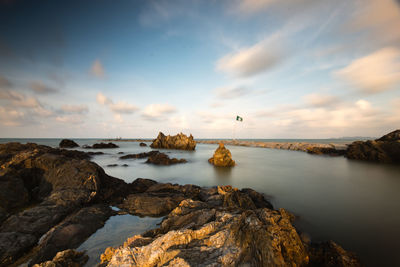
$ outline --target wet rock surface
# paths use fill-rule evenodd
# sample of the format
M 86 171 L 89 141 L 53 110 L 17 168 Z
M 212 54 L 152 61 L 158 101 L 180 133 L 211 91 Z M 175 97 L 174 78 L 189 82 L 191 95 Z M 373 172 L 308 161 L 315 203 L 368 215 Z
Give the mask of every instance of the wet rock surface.
M 157 137 L 152 143 L 150 146 L 152 148 L 161 148 L 170 149 L 191 150 L 195 150 L 196 144 L 196 142 L 191 134 L 188 138 L 184 133 L 180 133 L 174 136 L 169 136 L 171 135 L 166 136 L 161 132 L 160 132 Z
M 346 157 L 350 159 L 355 159 L 360 160 L 377 162 L 384 163 L 400 164 L 400 130 L 396 130 L 378 139 L 374 140 L 364 141 L 366 142 L 360 141 L 354 142 L 349 145 L 346 153 Z
M 184 159 L 171 158 L 167 155 L 164 153 L 159 153 L 149 156 L 146 162 L 146 163 L 158 165 L 170 165 L 182 163 L 186 163 L 187 161 L 188 160 Z
M 209 188 L 191 187 L 189 191 L 187 186 L 155 184 L 148 187 L 142 195 L 153 193 L 157 195 L 166 190 L 173 192 L 180 197 L 185 197 L 163 220 L 160 227 L 129 238 L 120 248 L 108 248 L 102 256 L 102 266 L 249 266 L 334 266 L 360 266 L 357 258 L 352 254 L 345 251 L 333 241 L 323 245 L 304 242 L 292 224 L 294 217 L 284 209 L 273 210 L 271 204 L 260 194 L 252 190 L 239 190 L 229 186 Z
M 219 146 L 214 153 L 213 157 L 207 161 L 215 166 L 222 167 L 230 167 L 235 166 L 236 163 L 235 162 L 232 158 L 231 152 L 226 148 L 225 147 L 223 143 L 220 143 Z
M 109 142 L 110 143 L 106 143 L 100 142 L 102 143 L 98 143 L 91 145 L 93 146 L 85 145 L 84 144 L 83 148 L 90 149 L 104 149 L 115 148 L 119 148 L 119 146 L 113 143 Z
M 64 139 L 59 143 L 59 147 L 62 148 L 72 148 L 79 147 L 79 145 L 75 142 L 72 140 L 68 139 Z

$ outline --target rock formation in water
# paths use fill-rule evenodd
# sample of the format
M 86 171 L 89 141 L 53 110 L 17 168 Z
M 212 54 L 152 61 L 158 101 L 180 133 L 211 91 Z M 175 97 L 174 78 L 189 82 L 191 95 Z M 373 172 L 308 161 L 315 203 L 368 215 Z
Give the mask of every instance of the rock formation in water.
M 108 176 L 100 166 L 88 160 L 89 156 L 86 152 L 58 149 L 32 144 L 9 143 L 0 145 L 0 266 L 17 265 L 28 261 L 32 264 L 42 263 L 38 266 L 81 266 L 88 259 L 83 254 L 69 249 L 76 248 L 98 229 L 102 227 L 109 217 L 117 214 L 109 205 L 118 206 L 122 211 L 141 216 L 166 216 L 160 227 L 129 239 L 123 247 L 109 250 L 102 258 L 108 266 L 120 266 L 123 262 L 135 266 L 159 266 L 163 264 L 171 266 L 213 266 L 243 264 L 258 266 L 268 264 L 272 266 L 292 265 L 333 266 L 357 266 L 357 261 L 354 256 L 332 242 L 321 244 L 316 244 L 303 241 L 292 224 L 293 216 L 284 210 L 273 210 L 271 205 L 262 194 L 250 189 L 239 190 L 229 186 L 208 188 L 191 185 L 163 184 L 147 179 L 138 179 L 129 184 L 119 179 Z
M 93 146 L 85 145 L 84 144 L 83 148 L 90 149 L 102 149 L 115 148 L 119 148 L 119 146 L 113 143 L 109 142 L 110 143 L 106 143 L 100 142 L 102 143 L 98 143 L 91 145 Z
M 150 146 L 152 148 L 161 148 L 170 149 L 191 150 L 195 150 L 196 144 L 196 140 L 195 142 L 191 133 L 189 137 L 182 133 L 180 133 L 174 136 L 170 136 L 170 135 L 166 136 L 161 132 L 160 132 L 157 137 Z
M 334 146 L 330 147 L 323 147 L 315 146 L 311 146 L 307 148 L 307 153 L 311 154 L 320 155 L 338 156 L 342 156 L 346 154 L 346 150 L 341 149 L 341 150 L 336 149 Z
M 79 145 L 75 142 L 72 140 L 67 139 L 63 139 L 59 144 L 59 147 L 62 148 L 72 148 L 79 147 Z
M 182 163 L 186 163 L 188 161 L 185 159 L 170 158 L 167 154 L 163 153 L 156 153 L 156 154 L 149 156 L 146 162 L 146 163 L 158 165 L 170 165 Z
M 139 153 L 137 154 L 128 154 L 120 157 L 120 159 L 137 159 L 146 158 L 157 154 L 161 152 L 157 151 L 153 150 L 153 151 Z
M 372 141 L 370 140 L 364 142 L 362 141 L 356 141 L 349 145 L 346 154 L 346 158 L 353 159 L 386 163 L 400 164 L 400 130 L 396 130 L 378 139 Z
M 235 166 L 235 162 L 236 161 L 232 160 L 232 156 L 229 150 L 226 148 L 225 147 L 223 143 L 220 143 L 219 146 L 214 153 L 213 157 L 208 160 L 208 162 L 216 166 L 221 167 L 230 167 Z
M 283 209 L 273 210 L 271 205 L 262 195 L 251 189 L 240 190 L 228 186 L 208 188 L 153 183 L 150 181 L 142 180 L 137 183 L 149 183 L 143 188 L 145 192 L 129 196 L 121 207 L 127 209 L 134 214 L 141 215 L 161 215 L 170 212 L 161 223 L 160 227 L 129 238 L 120 248 L 108 248 L 101 257 L 103 266 L 244 266 L 360 266 L 356 257 L 333 242 L 317 244 L 302 240 L 299 234 L 292 224 L 295 217 Z M 168 196 L 164 192 L 171 192 Z
M 142 147 L 146 147 L 148 145 L 145 143 L 141 142 L 139 145 Z

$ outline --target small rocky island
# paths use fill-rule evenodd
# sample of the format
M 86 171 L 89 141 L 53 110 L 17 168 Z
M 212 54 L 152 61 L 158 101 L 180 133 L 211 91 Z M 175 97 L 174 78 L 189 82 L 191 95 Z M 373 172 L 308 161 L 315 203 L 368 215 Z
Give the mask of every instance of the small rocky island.
M 188 138 L 184 133 L 180 133 L 174 136 L 169 136 L 171 135 L 166 136 L 161 132 L 160 131 L 157 137 L 152 143 L 150 146 L 152 148 L 176 149 L 183 150 L 195 150 L 196 144 L 196 142 L 191 134 Z
M 235 162 L 232 158 L 231 152 L 226 148 L 225 147 L 223 143 L 219 143 L 219 147 L 216 150 L 212 158 L 211 158 L 207 161 L 215 166 L 222 167 L 230 167 L 235 166 L 236 163 Z
M 145 162 L 148 163 L 158 165 L 171 165 L 181 163 L 187 163 L 186 159 L 181 159 L 173 158 L 171 159 L 167 154 L 157 151 L 153 150 L 153 151 L 139 153 L 137 154 L 131 154 L 125 155 L 120 157 L 120 159 L 136 159 L 147 158 L 149 159 Z
M 293 225 L 294 216 L 283 209 L 275 210 L 263 195 L 251 189 L 237 189 L 230 186 L 222 186 L 209 188 L 192 185 L 165 184 L 146 179 L 138 179 L 128 184 L 121 180 L 107 175 L 101 167 L 90 161 L 90 155 L 84 152 L 52 148 L 47 146 L 32 144 L 9 143 L 0 145 L 0 266 L 18 265 L 22 264 L 46 266 L 83 266 L 87 259 L 83 253 L 70 250 L 76 248 L 98 229 L 102 227 L 108 218 L 119 213 L 109 207 L 116 206 L 123 212 L 141 216 L 166 216 L 159 227 L 128 239 L 121 247 L 108 248 L 102 256 L 102 266 L 283 266 L 359 266 L 359 261 L 353 254 L 348 252 L 332 241 L 324 243 L 315 243 L 303 238 L 301 234 Z
M 83 148 L 90 149 L 104 149 L 115 148 L 119 148 L 119 146 L 113 143 L 109 142 L 110 143 L 106 143 L 100 142 L 102 143 L 96 143 L 91 146 L 87 145 L 84 145 Z

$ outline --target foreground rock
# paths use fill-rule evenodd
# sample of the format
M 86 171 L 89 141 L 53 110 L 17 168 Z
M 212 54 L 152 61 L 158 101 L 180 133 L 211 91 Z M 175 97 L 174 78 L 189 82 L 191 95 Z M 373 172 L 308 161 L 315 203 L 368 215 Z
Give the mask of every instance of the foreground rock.
M 166 136 L 161 132 L 160 132 L 156 139 L 153 142 L 150 146 L 152 148 L 161 148 L 170 149 L 191 150 L 195 150 L 196 145 L 196 141 L 194 141 L 193 137 L 191 134 L 188 138 L 185 134 L 181 133 L 180 133 L 174 136 L 170 136 L 170 135 Z
M 92 145 L 92 146 L 87 145 L 83 146 L 83 148 L 92 149 L 102 149 L 115 148 L 119 148 L 119 146 L 115 144 L 110 142 L 111 143 L 106 143 L 100 142 L 102 143 L 97 143 Z
M 353 254 L 347 252 L 333 242 L 326 244 L 317 244 L 304 242 L 292 224 L 294 216 L 283 209 L 273 210 L 271 205 L 258 193 L 250 189 L 240 191 L 229 186 L 205 189 L 197 187 L 187 188 L 176 185 L 170 185 L 170 190 L 174 192 L 181 192 L 183 200 L 177 205 L 161 223 L 160 227 L 130 238 L 119 248 L 108 248 L 101 257 L 103 266 L 252 266 L 359 266 L 359 262 Z M 158 186 L 154 193 L 161 193 L 163 188 L 158 184 L 153 184 L 146 189 L 142 195 L 148 194 Z M 188 192 L 187 196 L 182 192 Z
M 216 166 L 221 167 L 230 167 L 235 166 L 235 162 L 232 158 L 231 152 L 227 149 L 225 147 L 223 143 L 220 143 L 218 148 L 216 150 L 212 158 L 209 159 L 208 162 Z
M 75 247 L 103 225 L 108 218 L 113 213 L 106 203 L 123 198 L 127 190 L 126 185 L 123 181 L 106 175 L 101 167 L 94 163 L 87 160 L 89 156 L 83 152 L 59 149 L 33 144 L 8 143 L 0 145 L 0 206 L 2 220 L 0 227 L 0 267 L 9 265 L 28 252 L 33 263 L 52 259 L 58 251 Z
M 75 142 L 72 140 L 67 139 L 63 139 L 59 144 L 59 147 L 62 148 L 72 148 L 79 147 L 79 145 Z
M 78 252 L 74 250 L 70 249 L 63 251 L 57 253 L 55 257 L 50 261 L 47 261 L 40 264 L 35 264 L 34 267 L 73 267 L 73 266 L 77 267 L 84 266 L 85 264 L 88 260 L 88 256 L 83 252 Z
M 346 158 L 353 159 L 386 163 L 400 164 L 400 130 L 396 130 L 380 138 L 373 141 L 370 140 L 365 142 L 361 141 L 354 142 L 349 145 L 346 154 Z

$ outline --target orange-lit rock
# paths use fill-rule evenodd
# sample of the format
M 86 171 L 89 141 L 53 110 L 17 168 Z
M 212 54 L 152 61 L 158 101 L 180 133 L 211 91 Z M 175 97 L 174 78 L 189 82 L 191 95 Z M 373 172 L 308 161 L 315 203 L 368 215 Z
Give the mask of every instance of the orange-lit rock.
M 226 148 L 225 147 L 223 143 L 219 143 L 219 147 L 216 150 L 212 158 L 211 157 L 208 161 L 212 164 L 219 167 L 230 167 L 235 166 L 235 162 L 232 158 L 231 152 Z

